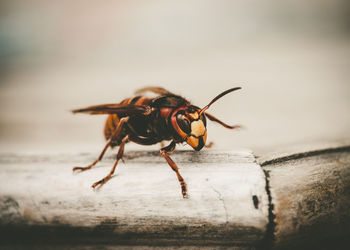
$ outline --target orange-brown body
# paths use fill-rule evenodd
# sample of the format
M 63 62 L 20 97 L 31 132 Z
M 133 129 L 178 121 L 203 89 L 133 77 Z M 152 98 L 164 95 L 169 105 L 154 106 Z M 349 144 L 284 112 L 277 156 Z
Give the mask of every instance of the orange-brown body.
M 111 136 L 120 123 L 120 119 L 125 116 L 123 116 L 116 114 L 109 114 L 107 118 L 104 129 L 104 135 L 106 140 L 110 139 Z M 120 104 L 128 104 L 143 105 L 147 105 L 151 102 L 151 98 L 142 97 L 140 96 L 136 96 L 136 97 L 124 99 Z M 112 139 L 111 144 L 110 146 L 113 147 L 117 146 L 121 144 L 122 140 L 127 134 L 127 129 L 123 128 L 120 134 L 115 135 Z
M 240 126 L 230 126 L 224 123 L 213 116 L 205 112 L 211 104 L 223 96 L 233 91 L 240 89 L 240 87 L 232 88 L 223 92 L 214 98 L 208 105 L 201 109 L 180 96 L 174 94 L 162 88 L 156 87 L 146 87 L 138 91 L 138 93 L 149 91 L 159 94 L 154 98 L 150 98 L 142 96 L 137 96 L 125 99 L 120 104 L 105 104 L 92 106 L 85 108 L 73 110 L 73 113 L 108 114 L 104 130 L 104 134 L 107 142 L 100 155 L 94 162 L 86 167 L 76 167 L 72 169 L 83 171 L 89 169 L 101 160 L 108 147 L 112 147 L 119 146 L 116 160 L 109 174 L 104 178 L 92 185 L 92 187 L 101 186 L 111 178 L 119 161 L 123 156 L 125 144 L 131 141 L 143 145 L 149 145 L 168 140 L 172 141 L 167 147 L 163 147 L 160 152 L 170 166 L 175 172 L 180 183 L 183 196 L 187 197 L 187 186 L 184 180 L 180 174 L 177 166 L 168 155 L 174 150 L 177 143 L 185 142 L 197 151 L 201 150 L 205 145 L 207 137 L 206 122 L 206 116 L 210 120 L 218 123 L 227 128 L 234 129 Z

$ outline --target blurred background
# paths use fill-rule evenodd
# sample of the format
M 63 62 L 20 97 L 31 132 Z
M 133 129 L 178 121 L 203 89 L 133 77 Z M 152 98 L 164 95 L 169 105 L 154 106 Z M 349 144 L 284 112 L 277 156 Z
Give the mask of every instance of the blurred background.
M 226 96 L 210 108 L 210 113 L 230 124 L 243 124 L 245 129 L 237 131 L 227 130 L 215 124 L 208 124 L 208 141 L 214 141 L 214 149 L 249 148 L 259 152 L 266 151 L 287 145 L 299 145 L 307 143 L 347 140 L 350 135 L 350 2 L 346 0 L 220 0 L 172 1 L 162 0 L 114 1 L 2 0 L 0 8 L 0 152 L 81 152 L 93 150 L 98 154 L 104 144 L 103 129 L 106 116 L 73 115 L 68 110 L 95 104 L 119 102 L 126 97 L 130 97 L 137 88 L 152 85 L 161 86 L 184 96 L 194 104 L 203 107 L 218 93 L 235 86 L 243 86 L 241 90 Z

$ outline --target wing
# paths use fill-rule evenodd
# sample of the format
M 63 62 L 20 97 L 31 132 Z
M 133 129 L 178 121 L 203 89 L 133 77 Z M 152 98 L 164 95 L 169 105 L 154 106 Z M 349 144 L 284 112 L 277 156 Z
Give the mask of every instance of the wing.
M 151 110 L 150 106 L 144 105 L 123 104 L 101 104 L 103 105 L 98 105 L 86 107 L 87 108 L 75 109 L 71 111 L 74 113 L 79 113 L 98 114 L 142 114 L 146 115 L 150 114 Z
M 207 113 L 208 112 L 205 112 L 205 116 L 210 120 L 218 123 L 224 127 L 230 129 L 234 129 L 241 128 L 241 126 L 239 125 L 235 125 L 231 126 L 226 124 L 218 119 L 212 115 Z
M 177 107 L 190 104 L 190 102 L 186 100 L 186 99 L 167 90 L 161 87 L 150 86 L 148 87 L 142 88 L 137 90 L 134 94 L 140 94 L 149 91 L 160 95 L 160 96 L 153 98 L 151 106 L 154 107 Z
M 148 91 L 161 95 L 174 95 L 173 93 L 161 87 L 148 86 L 150 87 L 146 87 L 136 90 L 135 94 L 140 94 Z

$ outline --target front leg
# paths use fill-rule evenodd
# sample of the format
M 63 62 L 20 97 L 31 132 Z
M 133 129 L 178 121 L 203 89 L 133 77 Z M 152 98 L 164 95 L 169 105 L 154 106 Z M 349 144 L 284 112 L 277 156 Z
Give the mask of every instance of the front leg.
M 228 129 L 238 129 L 243 127 L 240 125 L 228 125 L 212 115 L 208 113 L 205 113 L 206 117 L 210 120 L 214 122 L 216 122 L 223 126 L 224 127 Z
M 160 152 L 162 155 L 166 160 L 169 165 L 175 172 L 179 181 L 181 187 L 183 198 L 188 198 L 187 191 L 187 185 L 184 180 L 182 176 L 180 175 L 179 170 L 177 166 L 174 161 L 170 158 L 168 154 L 172 153 L 174 150 L 176 146 L 176 145 L 175 141 L 172 141 L 168 146 L 161 149 Z

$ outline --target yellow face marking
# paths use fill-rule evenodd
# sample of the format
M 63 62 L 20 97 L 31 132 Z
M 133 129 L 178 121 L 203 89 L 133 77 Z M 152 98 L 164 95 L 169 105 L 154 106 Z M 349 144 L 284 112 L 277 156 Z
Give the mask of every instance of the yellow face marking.
M 193 121 L 191 124 L 191 134 L 197 137 L 204 135 L 204 134 L 206 130 L 204 125 L 202 121 L 203 120 L 199 120 L 197 121 Z
M 199 139 L 192 136 L 191 136 L 187 138 L 187 142 L 190 146 L 194 148 L 198 147 L 199 143 Z
M 188 114 L 192 119 L 197 120 L 199 117 L 197 112 L 193 113 L 190 113 Z

